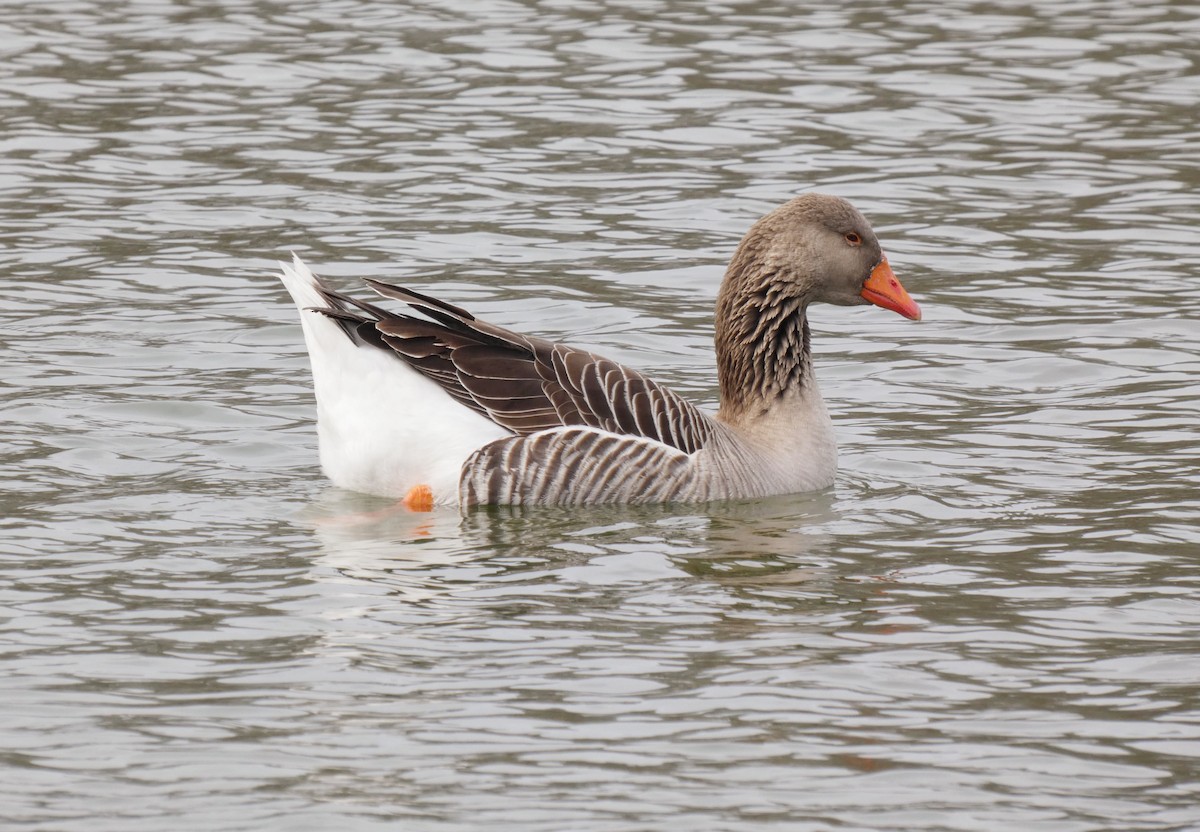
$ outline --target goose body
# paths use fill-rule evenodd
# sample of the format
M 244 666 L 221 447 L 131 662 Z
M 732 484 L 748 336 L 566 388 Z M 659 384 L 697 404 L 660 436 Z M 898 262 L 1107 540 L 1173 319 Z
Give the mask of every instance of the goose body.
M 847 201 L 810 193 L 790 201 L 757 222 L 742 241 L 726 273 L 716 308 L 716 342 L 722 406 L 711 415 L 640 373 L 592 353 L 490 324 L 449 303 L 398 286 L 367 280 L 374 292 L 407 305 L 401 314 L 327 288 L 298 257 L 282 268 L 282 280 L 298 307 L 311 363 L 318 409 L 318 436 L 322 469 L 336 485 L 356 491 L 441 504 L 548 504 L 641 503 L 749 498 L 819 489 L 831 484 L 837 467 L 833 429 L 813 373 L 806 313 L 809 303 L 876 304 L 917 320 L 921 313 L 894 276 L 867 222 Z

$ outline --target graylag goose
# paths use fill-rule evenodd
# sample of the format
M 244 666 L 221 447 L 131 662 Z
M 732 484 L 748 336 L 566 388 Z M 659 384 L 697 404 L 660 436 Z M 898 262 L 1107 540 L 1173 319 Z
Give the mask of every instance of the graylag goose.
M 867 220 L 843 198 L 808 193 L 791 200 L 756 222 L 740 243 L 728 267 L 715 306 L 715 344 L 720 397 L 719 411 L 712 415 L 640 373 L 588 351 L 512 331 L 478 319 L 464 309 L 415 291 L 369 279 L 365 282 L 379 295 L 408 305 L 403 315 L 325 287 L 298 257 L 282 268 L 282 280 L 299 308 L 315 383 L 321 465 L 332 483 L 347 489 L 401 499 L 412 510 L 429 510 L 433 505 L 646 503 L 740 499 L 821 489 L 832 484 L 836 468 L 835 435 L 813 371 L 807 308 L 818 301 L 843 306 L 873 304 L 919 321 L 921 311 L 895 277 Z

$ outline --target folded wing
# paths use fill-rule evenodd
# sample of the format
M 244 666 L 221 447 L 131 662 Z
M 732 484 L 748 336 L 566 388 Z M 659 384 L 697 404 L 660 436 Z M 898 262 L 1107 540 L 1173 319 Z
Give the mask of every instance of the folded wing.
M 364 322 L 370 318 L 379 341 L 460 401 L 521 436 L 566 426 L 586 426 L 617 434 L 654 440 L 688 454 L 702 447 L 713 427 L 710 418 L 682 397 L 631 369 L 587 351 L 520 334 L 482 321 L 460 308 L 404 288 L 374 281 L 367 281 L 379 294 L 405 302 L 429 319 L 394 314 L 338 294 L 336 299 L 356 305 Z

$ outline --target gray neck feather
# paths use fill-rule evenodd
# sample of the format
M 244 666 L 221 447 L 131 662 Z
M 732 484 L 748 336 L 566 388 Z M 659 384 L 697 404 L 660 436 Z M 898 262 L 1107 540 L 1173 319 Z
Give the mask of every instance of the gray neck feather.
M 716 350 L 723 418 L 727 421 L 739 421 L 760 416 L 787 392 L 800 388 L 811 375 L 810 332 L 806 316 L 807 300 L 796 281 L 763 276 L 757 269 L 734 271 L 742 258 L 735 258 L 725 279 L 716 307 Z

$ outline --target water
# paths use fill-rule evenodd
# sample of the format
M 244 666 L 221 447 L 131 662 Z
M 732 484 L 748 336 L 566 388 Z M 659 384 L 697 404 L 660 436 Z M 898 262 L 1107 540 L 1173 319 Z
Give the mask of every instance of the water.
M 4 518 L 0 543 L 0 812 L 5 828 L 39 830 L 760 830 L 1180 830 L 1200 828 L 1199 303 L 1200 146 L 1197 8 L 1169 3 L 671 3 L 104 3 L 83 1 L 7 10 L 0 25 L 0 231 Z M 332 490 L 317 471 L 313 409 L 300 331 L 271 265 L 294 249 L 339 285 L 366 276 L 406 280 L 507 325 L 588 345 L 712 404 L 711 306 L 726 258 L 753 218 L 809 187 L 849 197 L 873 220 L 898 275 L 926 311 L 921 325 L 872 309 L 819 309 L 814 316 L 818 372 L 841 440 L 841 474 L 832 492 L 736 505 L 400 516 L 381 501 Z

